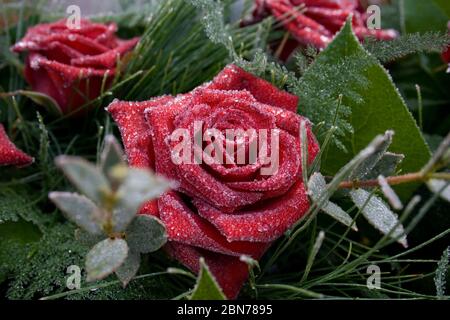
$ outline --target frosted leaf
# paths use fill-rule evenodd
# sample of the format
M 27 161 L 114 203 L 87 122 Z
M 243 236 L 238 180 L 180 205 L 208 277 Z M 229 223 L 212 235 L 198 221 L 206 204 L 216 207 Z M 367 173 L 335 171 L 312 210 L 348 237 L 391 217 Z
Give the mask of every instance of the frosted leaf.
M 259 270 L 260 270 L 260 266 L 258 261 L 247 255 L 241 255 L 239 258 L 239 260 L 245 263 L 251 268 L 255 268 L 255 267 Z
M 51 192 L 49 195 L 50 200 L 62 211 L 67 218 L 83 229 L 92 234 L 98 235 L 102 233 L 101 225 L 102 215 L 101 210 L 91 200 L 84 196 L 75 193 L 63 192 Z
M 450 133 L 447 134 L 447 135 L 440 144 L 436 151 L 428 162 L 422 169 L 422 174 L 426 174 L 447 166 L 450 162 Z
M 138 215 L 133 221 L 128 228 L 126 233 L 127 235 L 127 241 L 131 249 L 138 252 L 143 253 L 148 253 L 153 252 L 161 248 L 167 241 L 167 234 L 164 226 L 162 222 L 158 219 L 156 217 L 144 215 Z
M 156 198 L 162 194 L 173 185 L 167 180 L 153 174 L 149 170 L 134 168 L 129 168 L 123 181 L 117 192 L 119 199 L 113 213 L 113 226 L 115 231 L 123 231 L 128 225 L 136 214 L 141 205 L 145 202 Z
M 439 193 L 439 196 L 443 199 L 449 202 L 450 202 L 450 182 L 448 181 L 441 180 L 437 179 L 432 179 L 427 182 L 427 184 L 428 188 L 434 193 Z
M 96 166 L 79 157 L 59 156 L 55 161 L 58 167 L 62 169 L 64 173 L 79 191 L 98 204 L 101 204 L 103 199 L 103 195 L 110 191 L 110 187 L 106 178 Z
M 384 135 L 379 137 L 379 142 L 377 146 L 375 151 L 360 164 L 351 174 L 349 178 L 352 180 L 364 178 L 371 173 L 371 172 L 384 155 L 391 144 L 394 133 L 393 131 L 386 131 Z
M 38 92 L 34 91 L 20 90 L 19 90 L 15 93 L 25 96 L 30 99 L 37 104 L 44 107 L 48 112 L 58 117 L 62 116 L 62 112 L 61 108 L 55 100 L 51 97 L 45 94 Z
M 128 247 L 126 241 L 122 239 L 105 239 L 94 246 L 89 252 L 86 257 L 86 261 L 87 281 L 93 281 L 102 279 L 117 270 L 124 262 L 128 254 Z
M 120 145 L 114 136 L 108 135 L 105 139 L 105 145 L 101 155 L 100 163 L 100 167 L 105 175 L 108 175 L 109 172 L 114 166 L 121 165 L 125 166 L 126 164 L 124 158 L 124 153 Z
M 90 233 L 87 232 L 82 229 L 79 229 L 75 230 L 75 239 L 83 245 L 87 247 L 92 247 L 97 243 L 105 239 L 107 235 L 99 234 L 97 235 Z
M 326 182 L 323 176 L 319 173 L 314 173 L 311 177 L 308 183 L 308 193 L 313 201 L 318 205 L 320 205 L 320 209 L 333 218 L 347 227 L 351 227 L 355 231 L 359 230 L 354 222 L 352 217 L 336 204 L 332 202 L 328 201 L 329 196 L 327 195 Z
M 446 289 L 447 272 L 449 264 L 450 254 L 450 247 L 447 247 L 444 251 L 438 263 L 438 266 L 435 273 L 434 281 L 436 289 L 436 296 L 439 298 L 444 298 Z
M 380 174 L 386 177 L 394 174 L 398 166 L 405 158 L 403 154 L 397 154 L 389 152 L 386 152 L 381 158 L 378 162 L 368 174 L 363 179 L 369 180 L 376 179 Z
M 210 271 L 204 260 L 204 258 L 200 258 L 200 269 L 196 284 L 193 290 L 193 292 L 189 299 L 192 300 L 227 300 L 222 290 L 214 277 Z
M 139 270 L 141 258 L 139 253 L 131 251 L 130 250 L 126 259 L 123 263 L 115 272 L 115 273 L 121 282 L 124 287 L 129 283 Z
M 382 175 L 380 175 L 377 180 L 381 188 L 381 190 L 388 201 L 392 207 L 396 210 L 401 210 L 403 209 L 403 205 L 399 197 L 398 196 L 389 184 L 385 177 Z
M 399 223 L 398 216 L 390 210 L 386 204 L 379 198 L 368 192 L 363 189 L 351 190 L 350 195 L 354 203 L 361 211 L 364 217 L 377 229 L 385 235 L 391 232 L 392 229 L 395 228 L 390 236 L 396 239 L 399 243 L 405 247 L 408 247 L 406 235 L 404 235 L 404 227 Z

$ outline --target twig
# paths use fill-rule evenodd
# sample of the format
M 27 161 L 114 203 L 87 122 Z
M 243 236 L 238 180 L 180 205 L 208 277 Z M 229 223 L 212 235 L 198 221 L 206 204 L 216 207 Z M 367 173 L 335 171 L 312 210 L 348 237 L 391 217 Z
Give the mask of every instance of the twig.
M 450 173 L 443 172 L 426 175 L 420 172 L 416 172 L 398 176 L 387 177 L 386 180 L 388 184 L 392 186 L 401 184 L 405 183 L 418 182 L 424 182 L 430 179 L 435 179 L 450 180 Z M 349 189 L 371 187 L 379 187 L 380 185 L 378 179 L 374 179 L 372 180 L 366 180 L 361 181 L 357 180 L 353 181 L 344 181 L 339 184 L 339 189 Z

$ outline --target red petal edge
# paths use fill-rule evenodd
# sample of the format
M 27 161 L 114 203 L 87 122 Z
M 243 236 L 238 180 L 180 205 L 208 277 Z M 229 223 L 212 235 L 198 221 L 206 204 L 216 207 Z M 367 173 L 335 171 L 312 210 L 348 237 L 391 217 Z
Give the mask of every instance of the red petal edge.
M 0 166 L 14 165 L 21 167 L 29 165 L 34 162 L 34 158 L 28 155 L 19 149 L 10 141 L 2 124 L 0 124 Z

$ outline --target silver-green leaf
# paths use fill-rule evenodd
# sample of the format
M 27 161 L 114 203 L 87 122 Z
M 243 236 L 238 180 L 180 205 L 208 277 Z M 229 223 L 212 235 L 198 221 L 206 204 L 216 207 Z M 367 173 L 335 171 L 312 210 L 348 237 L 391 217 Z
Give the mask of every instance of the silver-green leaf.
M 358 230 L 356 225 L 353 220 L 351 216 L 336 204 L 328 200 L 329 196 L 327 189 L 325 178 L 320 173 L 316 172 L 310 178 L 308 185 L 308 193 L 313 202 L 320 207 L 320 209 L 333 218 L 347 227 L 351 227 L 354 231 Z
M 128 253 L 128 246 L 125 240 L 121 239 L 110 239 L 108 238 L 98 243 L 91 249 L 87 255 L 86 260 L 87 281 L 93 281 L 102 279 L 114 272 L 123 264 L 127 257 Z
M 138 210 L 145 202 L 153 199 L 159 196 L 172 186 L 168 180 L 153 174 L 148 170 L 133 168 L 129 168 L 123 181 L 117 192 L 119 200 L 113 213 L 113 226 L 114 230 L 119 232 L 125 230 L 136 214 Z
M 139 270 L 141 258 L 139 253 L 130 250 L 126 259 L 122 265 L 114 272 L 122 283 L 122 284 L 125 288 Z
M 381 158 L 375 166 L 363 179 L 369 180 L 376 179 L 380 175 L 387 177 L 395 174 L 397 168 L 401 163 L 405 157 L 401 154 L 397 154 L 389 152 L 386 152 Z
M 49 195 L 49 199 L 63 212 L 66 217 L 84 230 L 91 234 L 98 235 L 102 233 L 101 223 L 102 221 L 102 211 L 96 205 L 96 204 L 86 197 L 77 193 L 61 192 L 51 192 Z
M 158 219 L 156 217 L 144 215 L 140 215 L 135 218 L 126 231 L 127 241 L 131 249 L 138 252 L 143 253 L 148 253 L 153 252 L 161 248 L 167 241 L 167 234 L 164 226 L 162 222 Z
M 82 229 L 76 229 L 75 232 L 75 239 L 83 245 L 87 247 L 92 247 L 99 242 L 105 239 L 107 235 L 101 234 L 93 234 L 86 231 Z
M 120 165 L 125 166 L 126 164 L 124 157 L 124 153 L 119 143 L 116 138 L 112 135 L 107 135 L 105 138 L 105 145 L 100 158 L 100 167 L 105 175 L 108 176 L 110 170 L 115 166 Z
M 104 194 L 110 191 L 110 187 L 107 179 L 96 166 L 81 158 L 77 157 L 63 156 L 58 156 L 55 161 L 57 166 L 62 169 L 65 174 L 78 190 L 92 200 L 98 204 L 102 204 L 103 196 Z
M 389 208 L 384 202 L 383 200 L 363 189 L 358 189 L 350 191 L 351 198 L 355 204 L 361 211 L 364 217 L 377 229 L 385 235 L 390 234 L 390 237 L 394 239 L 406 248 L 408 246 L 407 239 L 405 234 L 403 225 L 399 223 L 398 216 L 393 212 Z
M 378 137 L 379 141 L 376 150 L 368 157 L 357 167 L 354 170 L 351 174 L 349 178 L 352 180 L 357 179 L 362 179 L 369 175 L 373 169 L 382 158 L 391 144 L 394 133 L 393 131 L 386 131 L 384 135 Z

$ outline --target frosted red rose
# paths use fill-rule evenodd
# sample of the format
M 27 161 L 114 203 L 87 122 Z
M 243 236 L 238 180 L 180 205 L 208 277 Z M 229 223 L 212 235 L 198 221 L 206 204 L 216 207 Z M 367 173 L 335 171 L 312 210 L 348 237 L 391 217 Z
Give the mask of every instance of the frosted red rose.
M 353 14 L 353 29 L 355 33 L 361 40 L 369 36 L 373 36 L 381 40 L 389 40 L 397 37 L 397 32 L 393 30 L 371 30 L 366 27 L 367 16 L 360 3 L 359 0 L 255 0 L 254 20 L 260 20 L 267 16 L 271 15 L 287 29 L 296 40 L 297 44 L 289 42 L 287 46 L 292 50 L 299 44 L 306 45 L 312 45 L 320 49 L 325 48 L 332 40 L 334 36 L 341 28 L 349 16 Z
M 7 135 L 5 130 L 2 124 L 0 124 L 0 166 L 6 166 L 13 165 L 21 167 L 21 166 L 25 166 L 29 165 L 33 163 L 34 159 L 19 149 L 12 143 Z
M 25 65 L 25 77 L 33 90 L 51 96 L 59 105 L 63 114 L 67 114 L 80 107 L 101 94 L 102 86 L 106 89 L 110 86 L 114 77 L 117 60 L 136 45 L 138 39 L 123 40 L 116 37 L 117 26 L 113 23 L 107 24 L 94 23 L 84 19 L 81 20 L 80 29 L 68 28 L 65 19 L 53 23 L 42 24 L 29 28 L 24 38 L 13 46 L 12 50 L 16 52 L 28 52 Z
M 313 161 L 319 148 L 306 119 L 296 114 L 298 98 L 286 92 L 280 91 L 269 83 L 252 75 L 233 65 L 228 65 L 213 81 L 202 86 L 189 93 L 174 97 L 166 96 L 143 102 L 114 102 L 107 108 L 119 126 L 130 165 L 151 168 L 158 173 L 178 182 L 179 188 L 166 193 L 157 200 L 146 204 L 140 213 L 156 215 L 165 223 L 170 243 L 165 247 L 170 254 L 196 273 L 199 267 L 199 258 L 203 256 L 228 298 L 235 298 L 248 275 L 248 266 L 238 258 L 243 254 L 259 259 L 271 243 L 280 236 L 309 210 L 309 202 L 301 177 L 301 151 L 299 129 L 302 121 L 306 122 L 309 162 Z M 181 128 L 192 132 L 194 123 L 199 121 L 205 125 L 200 129 L 213 128 L 218 130 L 251 128 L 279 131 L 279 149 L 270 152 L 279 152 L 279 168 L 273 175 L 261 175 L 261 163 L 246 164 L 190 163 L 175 164 L 173 160 L 173 142 L 169 138 L 174 131 Z M 232 152 L 227 155 L 234 160 L 236 155 Z

